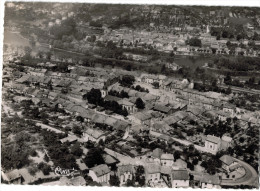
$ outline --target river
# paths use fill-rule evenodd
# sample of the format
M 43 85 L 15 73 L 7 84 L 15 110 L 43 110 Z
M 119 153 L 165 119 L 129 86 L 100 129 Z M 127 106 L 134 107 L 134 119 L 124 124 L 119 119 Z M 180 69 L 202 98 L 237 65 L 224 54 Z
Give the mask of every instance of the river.
M 35 47 L 32 47 L 28 39 L 26 39 L 19 34 L 19 32 L 13 32 L 5 30 L 4 33 L 4 43 L 9 44 L 11 44 L 17 46 L 28 46 L 32 48 L 34 55 L 38 50 L 45 52 L 50 50 L 48 46 L 49 45 L 45 45 L 38 43 L 37 42 Z M 192 69 L 196 69 L 199 65 L 200 67 L 207 63 L 214 58 L 212 57 L 214 56 L 188 56 L 176 55 L 175 58 L 175 63 L 183 67 L 184 66 L 188 66 Z M 62 52 L 68 55 L 71 54 L 73 54 L 79 56 L 78 54 L 67 51 L 61 49 L 57 50 L 52 50 L 52 52 L 57 54 L 61 54 Z

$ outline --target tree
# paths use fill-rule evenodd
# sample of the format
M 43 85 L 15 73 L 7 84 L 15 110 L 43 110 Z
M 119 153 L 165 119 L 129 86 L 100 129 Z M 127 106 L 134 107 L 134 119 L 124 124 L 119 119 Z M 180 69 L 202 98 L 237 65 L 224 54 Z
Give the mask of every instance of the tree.
M 135 187 L 135 182 L 134 177 L 132 180 L 128 179 L 125 185 L 127 187 Z
M 231 88 L 229 86 L 226 91 L 226 95 L 227 93 L 228 95 L 232 93 Z
M 83 152 L 83 150 L 81 148 L 79 143 L 74 144 L 71 148 L 71 152 L 74 156 L 75 155 L 79 157 L 82 156 Z
M 141 98 L 137 98 L 135 104 L 138 109 L 144 109 L 145 108 L 145 104 Z
M 188 40 L 187 41 L 186 43 L 191 46 L 201 47 L 202 44 L 200 39 L 196 38 L 192 38 Z
M 49 158 L 45 152 L 44 158 L 43 158 L 45 162 L 49 162 Z
M 161 68 L 161 73 L 165 73 L 166 71 L 166 65 L 164 63 Z
M 131 75 L 126 75 L 122 76 L 122 79 L 120 80 L 119 81 L 120 84 L 125 87 L 131 87 L 135 81 L 135 77 Z
M 50 166 L 46 164 L 45 164 L 43 168 L 42 169 L 43 174 L 45 175 L 49 175 L 52 170 Z
M 83 99 L 87 99 L 89 103 L 93 104 L 98 105 L 100 104 L 102 100 L 101 91 L 98 89 L 96 89 L 92 88 L 88 93 L 83 96 Z
M 178 150 L 174 152 L 174 161 L 175 161 L 180 158 L 181 155 L 180 150 L 179 152 Z
M 139 165 L 137 168 L 135 175 L 136 180 L 139 184 L 141 187 L 145 185 L 145 179 L 144 174 L 145 170 L 144 172 L 144 167 Z
M 118 176 L 114 175 L 113 175 L 111 176 L 110 177 L 110 178 L 109 182 L 111 186 L 119 186 L 120 184 L 120 182 Z
M 74 126 L 72 130 L 73 133 L 81 136 L 82 134 L 82 129 L 78 126 Z
M 89 168 L 91 168 L 95 166 L 96 165 L 104 164 L 104 160 L 102 156 L 103 152 L 103 150 L 101 148 L 97 147 L 90 149 L 87 154 L 87 155 L 84 159 L 84 161 Z
M 154 88 L 158 89 L 159 87 L 159 82 L 156 81 L 151 84 L 155 87 Z

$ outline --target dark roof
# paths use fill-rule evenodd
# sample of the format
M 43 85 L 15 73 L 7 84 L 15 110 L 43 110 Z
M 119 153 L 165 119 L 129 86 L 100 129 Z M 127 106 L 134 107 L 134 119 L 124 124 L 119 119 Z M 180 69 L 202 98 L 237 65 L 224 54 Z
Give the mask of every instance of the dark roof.
M 171 109 L 171 108 L 166 106 L 162 104 L 155 104 L 153 108 L 155 111 L 159 111 L 163 113 L 168 113 Z
M 172 175 L 172 180 L 189 180 L 189 174 L 187 170 L 183 169 L 184 170 L 173 170 Z
M 114 124 L 114 128 L 117 130 L 125 131 L 128 126 L 130 126 L 130 124 L 128 122 L 120 120 L 116 120 L 118 121 Z

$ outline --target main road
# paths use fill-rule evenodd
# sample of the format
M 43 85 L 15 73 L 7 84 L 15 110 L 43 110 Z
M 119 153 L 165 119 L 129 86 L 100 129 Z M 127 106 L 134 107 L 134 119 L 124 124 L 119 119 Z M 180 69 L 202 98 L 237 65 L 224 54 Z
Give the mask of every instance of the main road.
M 234 158 L 245 170 L 246 174 L 242 177 L 238 179 L 234 180 L 222 180 L 221 185 L 232 186 L 246 185 L 250 186 L 254 186 L 259 187 L 259 183 L 258 179 L 259 177 L 255 169 L 251 166 L 245 162 L 242 161 L 238 159 Z

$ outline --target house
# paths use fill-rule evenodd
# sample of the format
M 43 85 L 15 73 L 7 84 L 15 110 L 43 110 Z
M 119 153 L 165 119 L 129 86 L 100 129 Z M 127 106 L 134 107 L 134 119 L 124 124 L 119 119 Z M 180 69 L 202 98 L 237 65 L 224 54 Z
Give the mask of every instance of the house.
M 156 135 L 154 136 L 161 134 L 167 134 L 167 133 L 171 128 L 168 124 L 163 121 L 157 121 L 151 126 L 150 127 L 150 134 L 152 135 Z
M 214 188 L 216 189 L 220 189 L 221 187 L 220 185 L 221 181 L 219 176 L 217 175 L 211 175 L 207 173 L 195 173 L 197 174 L 193 174 L 195 186 L 198 187 L 202 188 L 203 189 L 205 188 L 210 189 Z
M 153 150 L 153 152 L 148 155 L 148 159 L 152 159 L 150 161 L 156 162 L 156 163 L 160 164 L 161 163 L 160 158 L 161 160 L 161 154 L 162 156 L 163 152 L 160 148 L 157 148 Z
M 189 174 L 187 170 L 185 169 L 175 169 L 172 171 L 171 178 L 172 188 L 185 188 L 189 187 Z
M 121 120 L 117 120 L 113 127 L 116 131 L 118 131 L 129 132 L 130 130 L 131 123 L 130 123 L 126 121 Z
M 78 140 L 77 136 L 73 135 L 69 135 L 69 136 L 62 139 L 60 139 L 61 144 L 62 143 L 69 142 L 70 144 L 74 143 Z
M 135 171 L 135 166 L 128 164 L 130 165 L 126 165 L 118 166 L 117 171 L 117 175 L 119 178 L 120 182 L 120 186 L 121 186 L 127 183 L 128 180 L 131 180 L 129 181 L 133 180 L 133 176 L 134 176 L 136 169 Z
M 54 92 L 50 92 L 48 95 L 48 98 L 52 100 L 54 100 L 58 95 L 58 94 Z
M 142 125 L 148 125 L 148 126 L 150 125 L 150 121 L 152 117 L 153 116 L 149 114 L 144 112 L 138 112 L 134 114 L 129 116 L 128 117 L 131 122 Z
M 20 174 L 19 170 L 15 169 L 11 171 L 4 173 L 1 169 L 1 176 L 3 180 L 8 182 L 8 184 L 21 184 L 23 180 L 23 176 Z
M 229 104 L 224 104 L 223 107 L 223 111 L 227 113 L 230 113 L 232 117 L 234 114 L 236 109 L 235 105 L 230 104 L 228 103 Z
M 90 141 L 98 143 L 101 140 L 105 141 L 107 133 L 102 132 L 104 131 L 89 128 L 84 132 L 83 133 L 83 137 L 85 141 Z
M 212 153 L 212 154 L 216 154 L 219 150 L 221 145 L 221 139 L 218 137 L 210 135 L 207 135 L 207 137 L 205 141 L 205 147 L 206 151 Z
M 228 155 L 223 155 L 220 159 L 220 160 L 222 163 L 222 168 L 228 172 L 229 172 L 234 169 L 231 168 L 239 163 L 232 157 Z
M 103 154 L 102 157 L 104 160 L 105 164 L 106 164 L 110 167 L 115 167 L 116 165 L 117 162 L 118 164 L 118 160 L 117 160 L 112 156 L 107 154 Z
M 167 63 L 165 64 L 166 68 L 168 68 L 174 71 L 176 71 L 180 69 L 181 67 L 175 63 L 174 62 L 172 63 Z
M 137 109 L 134 104 L 130 102 L 125 99 L 122 99 L 117 102 L 119 103 L 117 104 L 122 105 L 123 109 L 126 109 L 128 113 L 134 113 L 138 110 Z
M 63 186 L 86 186 L 86 182 L 84 178 L 82 176 L 72 177 L 70 180 L 68 177 L 64 176 L 62 177 L 61 177 L 59 181 L 61 183 L 58 185 Z
M 168 115 L 172 114 L 174 110 L 170 107 L 165 106 L 168 104 L 156 103 L 153 108 L 153 110 L 158 111 L 160 112 Z
M 161 165 L 163 166 L 167 166 L 171 167 L 172 166 L 174 162 L 174 158 L 172 154 L 162 154 L 161 157 Z
M 232 138 L 225 135 L 223 135 L 221 139 L 221 149 L 224 150 L 228 149 L 230 146 L 231 148 L 231 146 L 233 142 Z
M 93 180 L 94 181 L 98 183 L 105 183 L 109 184 L 110 177 L 111 173 L 111 171 L 107 165 L 106 164 L 102 164 L 100 165 L 99 165 L 89 169 L 89 174 L 88 174 Z
M 205 174 L 203 174 L 201 178 L 201 187 L 202 189 L 206 188 L 209 189 L 214 188 L 218 189 L 222 188 L 220 186 L 220 180 L 219 176 L 215 175 Z
M 145 176 L 146 184 L 150 184 L 157 183 L 160 179 L 161 166 L 156 163 L 147 163 L 149 164 L 145 166 Z

